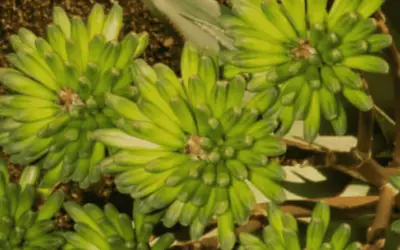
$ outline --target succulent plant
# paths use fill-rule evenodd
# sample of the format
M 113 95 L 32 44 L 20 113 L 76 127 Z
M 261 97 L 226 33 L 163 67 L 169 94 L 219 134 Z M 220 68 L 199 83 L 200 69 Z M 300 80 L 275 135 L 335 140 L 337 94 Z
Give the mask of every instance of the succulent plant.
M 394 249 L 395 250 L 399 250 L 400 248 L 400 220 L 397 220 L 393 222 L 387 231 L 386 236 L 384 250 L 390 250 Z
M 136 103 L 118 95 L 108 94 L 106 98 L 106 105 L 115 111 L 114 120 L 118 128 L 96 130 L 90 137 L 113 147 L 120 148 L 120 151 L 100 163 L 101 172 L 115 175 L 116 188 L 123 193 L 128 193 L 134 198 L 139 200 L 137 208 L 142 213 L 148 213 L 158 210 L 164 210 L 163 222 L 165 226 L 171 227 L 177 223 L 190 227 L 191 239 L 198 239 L 211 219 L 216 215 L 222 249 L 231 249 L 235 243 L 234 224 L 245 224 L 248 220 L 250 210 L 255 202 L 255 197 L 248 185 L 249 181 L 265 195 L 274 201 L 281 202 L 286 198 L 280 183 L 284 177 L 284 172 L 277 162 L 269 158 L 285 153 L 286 147 L 272 132 L 277 125 L 276 121 L 260 116 L 259 107 L 266 104 L 254 99 L 244 102 L 245 81 L 240 75 L 229 81 L 219 80 L 217 59 L 202 55 L 190 43 L 186 43 L 182 52 L 181 63 L 182 80 L 181 82 L 169 67 L 159 63 L 151 67 L 139 59 L 134 62 L 132 73 L 140 98 Z
M 385 246 L 384 250 L 395 249 L 400 249 L 400 220 L 398 220 L 393 222 L 389 229 L 387 234 Z M 391 185 L 400 191 L 400 175 L 392 175 L 394 176 L 390 176 L 389 181 Z M 400 193 L 398 193 L 396 197 L 400 197 Z
M 400 220 L 398 220 L 392 223 L 391 230 L 395 232 L 400 235 Z
M 390 175 L 389 181 L 396 189 L 400 190 L 400 175 L 392 175 L 391 177 Z
M 275 111 L 282 125 L 276 134 L 282 135 L 288 132 L 295 120 L 304 120 L 304 136 L 307 141 L 313 141 L 319 131 L 321 119 L 329 121 L 336 135 L 343 135 L 347 129 L 347 121 L 343 98 L 362 111 L 369 111 L 374 105 L 368 93 L 363 89 L 364 83 L 359 72 L 388 73 L 389 67 L 385 60 L 379 57 L 378 53 L 392 43 L 392 36 L 384 34 L 377 34 L 377 21 L 371 16 L 385 0 L 335 0 L 331 8 L 327 10 L 327 0 L 283 0 L 279 3 L 275 0 L 233 0 L 232 14 L 223 16 L 221 21 L 228 34 L 235 39 L 236 49 L 227 52 L 224 56 L 228 64 L 225 68 L 226 78 L 240 72 L 253 73 L 253 77 L 246 88 L 260 97 L 277 99 L 280 100 L 268 108 L 270 113 Z M 274 94 L 264 94 L 270 91 Z
M 129 33 L 119 43 L 118 38 L 122 26 L 123 10 L 116 2 L 109 13 L 105 15 L 103 6 L 98 4 L 94 6 L 88 17 L 86 24 L 78 17 L 69 18 L 61 7 L 54 7 L 53 22 L 47 28 L 47 39 L 38 37 L 28 30 L 21 28 L 17 34 L 10 37 L 11 44 L 15 52 L 8 55 L 8 61 L 14 68 L 0 68 L 0 80 L 9 91 L 0 97 L 0 118 L 0 143 L 5 153 L 11 155 L 11 162 L 24 165 L 39 161 L 38 165 L 46 169 L 57 168 L 62 180 L 79 182 L 85 188 L 92 182 L 97 182 L 101 176 L 93 171 L 93 166 L 105 157 L 106 149 L 102 143 L 88 140 L 87 133 L 97 128 L 111 128 L 112 124 L 105 114 L 104 105 L 104 92 L 117 93 L 132 99 L 138 91 L 130 85 L 131 77 L 129 66 L 132 58 L 136 57 L 147 47 L 148 37 L 146 33 L 141 34 Z
M 64 193 L 61 191 L 57 191 L 50 195 L 42 206 L 36 212 L 33 208 L 36 196 L 36 192 L 35 183 L 39 176 L 39 169 L 34 166 L 26 167 L 23 172 L 20 180 L 18 184 L 9 182 L 8 170 L 4 161 L 0 159 L 0 250 L 25 249 L 35 249 L 52 250 L 56 249 L 64 244 L 64 238 L 59 233 L 54 231 L 56 225 L 53 218 L 61 207 L 64 199 Z
M 297 250 L 303 249 L 314 250 L 361 250 L 362 248 L 358 242 L 349 242 L 351 235 L 351 229 L 349 225 L 344 223 L 337 227 L 329 241 L 326 241 L 326 234 L 330 220 L 330 210 L 328 205 L 323 201 L 318 203 L 312 213 L 311 220 L 307 228 L 305 243 L 305 246 L 301 246 L 301 241 L 299 239 L 298 225 L 296 220 L 291 214 L 283 213 L 274 203 L 269 203 L 267 211 L 269 223 L 262 231 L 262 239 L 249 233 L 240 233 L 239 237 L 241 245 L 240 245 L 239 249 L 245 250 L 264 249 L 274 249 Z
M 169 233 L 163 234 L 151 248 L 148 242 L 152 232 L 154 224 L 160 218 L 158 214 L 148 217 L 134 212 L 134 221 L 126 214 L 121 213 L 111 204 L 106 204 L 103 210 L 91 203 L 86 203 L 83 207 L 75 202 L 71 201 L 64 203 L 64 207 L 68 214 L 74 220 L 74 231 L 68 231 L 63 234 L 67 242 L 63 249 L 75 249 L 100 250 L 110 250 L 114 249 L 123 250 L 133 249 L 142 250 L 148 249 L 157 250 L 163 250 L 168 248 L 174 241 L 174 236 Z

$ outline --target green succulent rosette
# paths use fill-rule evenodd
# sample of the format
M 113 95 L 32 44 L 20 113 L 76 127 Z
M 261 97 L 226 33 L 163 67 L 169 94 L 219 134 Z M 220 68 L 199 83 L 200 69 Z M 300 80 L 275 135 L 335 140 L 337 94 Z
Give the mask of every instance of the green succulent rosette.
M 268 158 L 280 155 L 285 152 L 286 146 L 272 134 L 277 125 L 276 121 L 261 117 L 259 110 L 266 102 L 259 102 L 255 98 L 245 102 L 245 81 L 240 75 L 229 81 L 219 80 L 217 59 L 202 55 L 190 43 L 186 43 L 182 53 L 181 64 L 182 80 L 180 81 L 170 68 L 162 64 L 155 64 L 152 68 L 141 60 L 135 61 L 132 68 L 132 75 L 139 90 L 139 99 L 136 103 L 117 95 L 107 94 L 106 103 L 115 113 L 112 120 L 116 121 L 117 129 L 105 129 L 96 131 L 90 136 L 94 139 L 121 150 L 105 160 L 99 165 L 102 172 L 114 175 L 117 188 L 121 193 L 128 193 L 134 198 L 139 200 L 137 207 L 138 211 L 145 214 L 161 210 L 165 211 L 163 222 L 165 226 L 171 227 L 177 223 L 190 227 L 190 233 L 192 240 L 201 237 L 207 224 L 214 216 L 217 220 L 222 249 L 231 249 L 235 241 L 234 224 L 246 224 L 250 211 L 256 200 L 248 184 L 252 184 L 266 196 L 275 201 L 280 202 L 286 198 L 280 183 L 284 178 L 284 172 L 277 162 Z
M 8 61 L 15 68 L 0 68 L 0 81 L 9 91 L 0 97 L 0 145 L 6 154 L 11 155 L 10 161 L 17 164 L 25 165 L 36 162 L 45 169 L 55 169 L 62 180 L 79 182 L 82 187 L 86 187 L 92 182 L 98 182 L 100 175 L 92 171 L 95 164 L 104 158 L 107 150 L 102 143 L 89 140 L 86 134 L 94 129 L 112 127 L 112 123 L 104 113 L 104 92 L 117 93 L 127 98 L 134 98 L 138 91 L 130 84 L 132 80 L 129 68 L 130 62 L 144 50 L 148 42 L 148 35 L 129 33 L 121 41 L 117 41 L 122 25 L 123 12 L 121 7 L 116 3 L 106 15 L 102 5 L 95 4 L 85 23 L 78 17 L 69 18 L 62 8 L 55 6 L 53 14 L 53 23 L 46 28 L 47 38 L 38 37 L 28 30 L 21 27 L 17 35 L 13 35 L 9 38 L 15 53 L 8 54 Z
M 343 101 L 346 100 L 361 111 L 369 111 L 374 105 L 369 95 L 364 89 L 364 84 L 360 72 L 387 73 L 389 69 L 387 62 L 379 56 L 379 52 L 392 44 L 392 36 L 384 34 L 377 34 L 377 21 L 371 16 L 382 4 L 385 0 L 335 0 L 328 12 L 327 7 L 328 0 L 282 0 L 280 4 L 275 0 L 233 0 L 232 15 L 223 16 L 221 22 L 227 32 L 235 41 L 235 49 L 225 53 L 226 66 L 225 75 L 229 77 L 238 73 L 253 73 L 247 89 L 260 97 L 273 90 L 273 95 L 269 94 L 268 98 L 280 100 L 269 107 L 269 112 L 275 112 L 282 125 L 277 134 L 283 135 L 288 132 L 295 120 L 304 120 L 304 136 L 307 141 L 313 141 L 319 132 L 321 118 L 329 121 L 336 135 L 343 135 L 347 130 L 347 119 Z
M 304 241 L 299 239 L 299 231 L 297 221 L 291 214 L 283 213 L 277 206 L 272 203 L 268 204 L 267 214 L 268 214 L 269 225 L 263 229 L 261 238 L 249 233 L 240 233 L 239 237 L 240 241 L 240 245 L 239 249 L 244 250 L 248 250 L 261 249 L 265 250 L 272 249 L 297 250 L 304 249 L 335 250 L 359 250 L 363 249 L 360 243 L 350 241 L 351 235 L 351 227 L 345 223 L 339 225 L 328 240 L 326 235 L 330 220 L 330 210 L 328 205 L 324 202 L 319 202 L 312 213 L 311 220 L 307 228 L 306 236 Z M 305 245 L 302 247 L 303 241 Z
M 145 216 L 134 211 L 134 221 L 127 214 L 121 213 L 111 204 L 106 204 L 103 209 L 91 203 L 87 203 L 82 206 L 75 202 L 71 201 L 64 203 L 64 208 L 67 212 L 74 222 L 73 231 L 68 231 L 63 233 L 66 243 L 63 248 L 65 250 L 73 249 L 108 250 L 127 250 L 131 249 L 136 250 L 163 250 L 168 249 L 175 239 L 173 234 L 167 233 L 158 238 L 154 245 L 150 247 L 149 242 L 153 230 L 154 224 L 158 222 L 160 215 L 156 214 L 149 216 Z
M 0 159 L 0 250 L 35 249 L 52 250 L 56 249 L 64 244 L 64 238 L 59 233 L 55 231 L 56 224 L 53 218 L 62 206 L 65 194 L 61 191 L 57 191 L 50 195 L 45 202 L 36 212 L 33 207 L 36 196 L 36 189 L 34 185 L 39 176 L 39 169 L 33 165 L 25 168 L 18 184 L 9 182 L 8 170 L 4 161 Z

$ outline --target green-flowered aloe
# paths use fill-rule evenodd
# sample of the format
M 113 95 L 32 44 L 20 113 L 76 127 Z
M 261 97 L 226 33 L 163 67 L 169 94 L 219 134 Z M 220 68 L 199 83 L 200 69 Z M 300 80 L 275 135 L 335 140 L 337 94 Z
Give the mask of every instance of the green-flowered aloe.
M 275 249 L 294 250 L 299 250 L 303 249 L 312 250 L 361 250 L 362 248 L 361 244 L 357 242 L 350 242 L 351 233 L 351 229 L 349 225 L 345 223 L 336 228 L 330 239 L 326 239 L 326 234 L 330 220 L 330 210 L 328 205 L 324 202 L 319 202 L 312 213 L 311 220 L 307 228 L 306 238 L 304 247 L 301 242 L 302 242 L 299 238 L 299 231 L 296 219 L 290 214 L 283 213 L 277 206 L 272 203 L 268 204 L 267 214 L 268 214 L 269 225 L 264 228 L 262 232 L 262 239 L 256 236 L 248 233 L 240 233 L 239 237 L 241 245 L 240 245 L 239 249 L 246 250 L 262 249 L 263 250 Z
M 269 159 L 285 152 L 286 146 L 272 134 L 278 123 L 261 116 L 260 109 L 269 102 L 255 99 L 244 102 L 245 81 L 240 75 L 229 81 L 219 80 L 217 59 L 200 54 L 190 43 L 186 43 L 181 58 L 182 81 L 180 81 L 170 68 L 162 64 L 157 64 L 151 67 L 141 60 L 135 61 L 131 71 L 134 81 L 139 90 L 139 99 L 136 103 L 118 95 L 110 94 L 106 95 L 106 105 L 116 113 L 112 117 L 119 129 L 105 129 L 95 131 L 91 137 L 101 142 L 122 150 L 100 164 L 101 172 L 115 175 L 115 183 L 120 192 L 129 194 L 134 198 L 139 200 L 137 208 L 141 213 L 149 213 L 156 210 L 164 210 L 163 222 L 165 226 L 171 227 L 177 223 L 190 227 L 191 239 L 199 239 L 209 221 L 215 216 L 218 222 L 219 237 L 222 249 L 231 249 L 235 242 L 234 224 L 245 224 L 248 220 L 250 211 L 256 200 L 248 184 L 251 183 L 265 195 L 276 202 L 282 202 L 286 197 L 280 184 L 284 177 L 284 172 L 276 161 Z
M 62 235 L 55 231 L 56 224 L 53 218 L 60 209 L 64 200 L 64 193 L 61 191 L 57 191 L 48 197 L 44 204 L 36 211 L 32 208 L 35 202 L 36 194 L 35 182 L 39 179 L 39 168 L 34 166 L 26 167 L 22 173 L 19 183 L 17 184 L 9 182 L 8 170 L 4 161 L 0 159 L 0 250 L 25 249 L 34 249 L 53 250 L 63 246 L 64 242 Z
M 67 241 L 63 249 L 67 250 L 72 249 L 109 250 L 127 250 L 131 249 L 136 250 L 145 250 L 149 249 L 156 250 L 165 250 L 174 242 L 174 236 L 169 233 L 163 234 L 151 248 L 149 245 L 149 240 L 152 234 L 154 224 L 158 222 L 161 215 L 157 214 L 147 217 L 134 211 L 134 222 L 127 214 L 121 213 L 111 204 L 106 204 L 103 210 L 94 204 L 88 203 L 82 206 L 74 202 L 65 202 L 64 208 L 75 223 L 74 226 L 74 231 L 70 231 L 62 233 Z
M 53 173 L 58 173 L 63 181 L 77 181 L 85 188 L 92 182 L 97 182 L 101 176 L 93 171 L 93 166 L 106 155 L 106 147 L 100 142 L 95 143 L 87 138 L 87 133 L 95 129 L 114 126 L 104 114 L 104 92 L 117 93 L 132 99 L 138 91 L 130 85 L 132 79 L 129 68 L 132 58 L 138 57 L 148 44 L 148 35 L 131 33 L 125 36 L 121 42 L 117 40 L 122 27 L 123 9 L 116 3 L 107 15 L 102 5 L 96 4 L 90 13 L 85 24 L 80 17 L 69 18 L 61 7 L 54 7 L 53 22 L 47 28 L 47 38 L 40 38 L 27 29 L 21 28 L 17 34 L 10 37 L 11 44 L 15 52 L 8 55 L 8 61 L 15 68 L 0 68 L 0 81 L 9 91 L 0 97 L 0 145 L 13 163 L 24 165 L 39 161 L 38 165 L 46 169 L 56 169 Z
M 369 95 L 364 89 L 364 83 L 360 75 L 362 71 L 378 73 L 388 73 L 389 67 L 385 60 L 379 57 L 378 53 L 392 43 L 392 36 L 384 34 L 377 34 L 377 21 L 371 16 L 382 4 L 385 0 L 335 0 L 331 8 L 327 10 L 327 0 L 282 0 L 280 4 L 275 0 L 233 0 L 232 15 L 223 16 L 221 21 L 227 32 L 235 41 L 236 49 L 225 53 L 227 64 L 224 71 L 227 77 L 239 72 L 254 73 L 247 89 L 261 98 L 280 99 L 268 108 L 270 113 L 275 111 L 282 125 L 277 134 L 286 134 L 295 120 L 304 120 L 304 136 L 307 141 L 313 141 L 318 133 L 322 118 L 328 120 L 337 135 L 343 135 L 347 130 L 347 119 L 343 101 L 343 97 L 361 111 L 369 111 L 374 105 Z

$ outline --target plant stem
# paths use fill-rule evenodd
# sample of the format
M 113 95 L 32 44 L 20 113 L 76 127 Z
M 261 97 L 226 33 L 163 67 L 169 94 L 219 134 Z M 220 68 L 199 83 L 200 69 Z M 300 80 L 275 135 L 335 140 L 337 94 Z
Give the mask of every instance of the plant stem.
M 393 42 L 390 48 L 390 53 L 388 53 L 389 60 L 390 66 L 390 72 L 393 78 L 394 88 L 394 104 L 395 116 L 396 128 L 395 147 L 393 155 L 393 160 L 390 165 L 400 167 L 400 55 L 399 51 L 396 46 L 395 42 Z M 386 23 L 386 19 L 383 13 L 381 11 L 377 13 L 378 26 L 381 32 L 385 34 L 391 34 L 391 33 Z
M 396 128 L 395 147 L 393 155 L 393 160 L 391 164 L 391 165 L 395 166 L 400 167 L 400 62 L 399 53 L 395 45 L 393 43 L 392 48 L 392 57 L 391 61 L 394 61 L 390 64 L 396 63 L 396 68 L 392 68 L 391 71 L 392 76 L 393 74 L 394 82 L 394 97 L 395 116 Z
M 372 110 L 365 112 L 360 111 L 359 113 L 358 130 L 356 151 L 357 149 L 359 153 L 363 154 L 363 158 L 368 158 L 371 156 L 372 142 L 373 132 L 374 114 Z
M 299 161 L 307 162 L 307 165 L 318 166 L 324 166 L 331 167 L 350 175 L 360 180 L 373 184 L 378 188 L 380 188 L 387 183 L 388 178 L 391 176 L 400 174 L 400 168 L 390 167 L 384 167 L 374 160 L 367 157 L 363 154 L 361 154 L 356 150 L 349 152 L 343 152 L 333 151 L 328 149 L 312 147 L 298 141 L 293 141 L 289 138 L 285 138 L 284 141 L 288 146 L 287 155 L 288 158 L 296 158 L 297 155 L 307 156 L 302 158 L 298 158 Z
M 395 200 L 395 206 L 398 208 L 396 209 L 400 209 L 400 193 L 396 195 Z
M 396 167 L 384 167 L 370 157 L 367 146 L 362 145 L 358 142 L 357 147 L 350 152 L 334 152 L 323 148 L 319 148 L 315 151 L 319 155 L 318 159 L 321 160 L 321 165 L 330 166 L 354 177 L 372 184 L 380 190 L 380 198 L 377 209 L 376 216 L 370 228 L 367 233 L 367 237 L 369 241 L 373 240 L 372 245 L 379 244 L 382 242 L 378 239 L 382 237 L 382 231 L 386 230 L 392 214 L 393 204 L 400 208 L 400 197 L 393 198 L 396 194 L 391 185 L 388 185 L 388 181 L 389 177 L 396 174 L 400 174 L 400 168 Z M 368 144 L 370 140 L 366 140 L 371 127 L 368 123 L 366 126 L 360 126 L 362 130 L 359 134 L 360 138 Z M 310 148 L 304 148 L 302 145 L 301 150 L 306 151 L 313 151 L 316 149 Z M 365 116 L 359 119 L 361 120 L 365 119 L 369 122 L 371 117 Z M 294 145 L 298 146 L 299 142 L 295 142 Z M 290 144 L 290 140 L 286 140 Z
M 384 168 L 380 165 L 376 161 L 372 159 L 369 159 L 364 161 L 353 170 L 357 172 L 362 176 L 362 177 L 375 186 L 380 189 L 384 187 L 387 183 L 387 178 L 385 175 Z
M 388 185 L 384 185 L 380 190 L 380 197 L 377 206 L 377 210 L 376 215 L 373 222 L 371 226 L 367 232 L 367 242 L 374 242 L 380 238 L 385 237 L 385 232 L 387 227 L 389 226 L 392 213 L 393 203 L 394 203 L 395 191 L 392 186 Z

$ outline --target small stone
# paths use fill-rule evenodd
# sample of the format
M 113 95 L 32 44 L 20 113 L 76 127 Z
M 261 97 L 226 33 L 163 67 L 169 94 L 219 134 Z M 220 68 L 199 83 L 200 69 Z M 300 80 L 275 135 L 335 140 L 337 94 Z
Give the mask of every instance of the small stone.
M 174 43 L 174 39 L 172 37 L 168 37 L 168 38 L 164 40 L 163 44 L 165 47 L 169 47 L 173 45 Z

